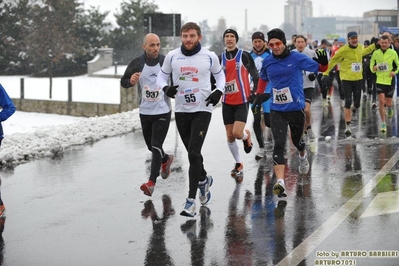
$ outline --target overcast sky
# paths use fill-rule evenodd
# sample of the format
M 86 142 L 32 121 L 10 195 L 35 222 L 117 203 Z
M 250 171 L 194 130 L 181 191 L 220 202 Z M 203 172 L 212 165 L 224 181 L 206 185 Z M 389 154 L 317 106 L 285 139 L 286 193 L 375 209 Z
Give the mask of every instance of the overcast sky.
M 263 24 L 267 25 L 269 28 L 278 27 L 283 23 L 285 0 L 276 0 L 272 1 L 264 0 L 204 0 L 198 1 L 188 0 L 184 1 L 178 0 L 148 0 L 156 3 L 162 13 L 180 13 L 185 22 L 190 21 L 199 22 L 204 20 L 208 20 L 208 25 L 212 27 L 217 26 L 217 21 L 221 18 L 225 18 L 227 27 L 236 27 L 240 32 L 245 30 L 245 10 L 247 10 L 247 29 L 251 31 Z M 313 0 L 313 14 L 315 17 L 332 15 L 339 16 L 356 16 L 361 17 L 364 12 L 376 9 L 396 9 L 397 5 L 397 0 L 392 0 Z M 109 19 L 112 20 L 112 14 L 120 10 L 120 5 L 125 0 L 81 0 L 85 5 L 86 9 L 90 6 L 100 6 L 100 11 L 111 11 Z

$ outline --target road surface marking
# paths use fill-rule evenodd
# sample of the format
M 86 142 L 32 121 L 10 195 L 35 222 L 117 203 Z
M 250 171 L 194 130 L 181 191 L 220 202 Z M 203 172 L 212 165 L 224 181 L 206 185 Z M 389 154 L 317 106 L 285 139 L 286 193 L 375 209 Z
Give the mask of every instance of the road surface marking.
M 303 260 L 310 255 L 312 251 L 344 221 L 363 201 L 364 198 L 374 189 L 384 176 L 390 172 L 390 171 L 399 160 L 399 149 L 374 177 L 354 196 L 349 200 L 336 212 L 307 238 L 290 252 L 286 257 L 277 264 L 278 266 L 289 265 L 298 265 Z
M 360 218 L 371 217 L 386 214 L 394 213 L 399 212 L 399 191 L 388 191 L 390 192 L 386 192 L 380 193 L 375 197 L 371 203 L 366 209 L 364 213 L 360 216 Z

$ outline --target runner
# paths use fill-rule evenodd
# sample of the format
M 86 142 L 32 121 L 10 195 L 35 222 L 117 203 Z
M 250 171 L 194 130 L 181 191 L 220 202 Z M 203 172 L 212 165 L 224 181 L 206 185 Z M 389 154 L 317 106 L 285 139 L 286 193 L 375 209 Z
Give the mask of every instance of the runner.
M 146 196 L 152 196 L 156 182 L 161 170 L 161 177 L 166 180 L 171 172 L 171 165 L 174 159 L 174 155 L 165 153 L 162 147 L 168 131 L 171 117 L 171 105 L 170 100 L 156 84 L 156 77 L 164 61 L 165 56 L 159 53 L 161 45 L 159 37 L 156 34 L 150 33 L 144 37 L 142 47 L 144 50 L 144 54 L 134 59 L 130 62 L 121 79 L 121 86 L 125 88 L 129 88 L 137 85 L 139 100 L 139 113 L 143 137 L 148 149 L 152 152 L 151 167 L 150 176 L 148 182 L 142 184 L 140 188 Z
M 202 205 L 207 204 L 211 197 L 210 188 L 213 182 L 212 176 L 208 175 L 204 167 L 201 151 L 211 119 L 213 107 L 219 102 L 224 91 L 225 83 L 225 76 L 216 54 L 202 47 L 200 42 L 202 38 L 201 29 L 196 23 L 188 22 L 182 26 L 180 31 L 181 47 L 175 49 L 171 51 L 166 55 L 164 63 L 157 77 L 157 85 L 164 90 L 167 96 L 175 99 L 175 117 L 177 129 L 188 154 L 189 164 L 189 191 L 182 211 L 179 215 L 192 217 L 196 215 L 196 205 L 195 201 L 198 188 L 200 192 L 199 200 Z M 216 81 L 216 87 L 212 92 L 212 86 L 210 80 L 212 74 Z M 172 80 L 172 85 L 167 84 L 170 77 Z
M 270 129 L 270 99 L 260 106 L 256 106 L 252 105 L 251 108 L 254 117 L 253 126 L 257 141 L 259 145 L 259 152 L 255 155 L 255 159 L 259 160 L 266 157 L 266 152 L 264 135 L 262 124 L 262 110 L 263 112 L 263 118 L 266 128 Z M 262 64 L 263 60 L 272 54 L 269 48 L 267 48 L 267 43 L 264 36 L 263 32 L 258 31 L 253 33 L 252 38 L 252 42 L 253 48 L 250 53 L 253 58 L 256 67 L 259 74 Z M 265 89 L 270 93 L 271 84 Z M 255 94 L 253 92 L 253 97 Z
M 382 123 L 381 128 L 381 132 L 386 132 L 387 130 L 386 120 L 385 113 L 387 107 L 388 118 L 393 117 L 392 98 L 394 94 L 394 88 L 392 85 L 392 80 L 399 71 L 399 62 L 397 53 L 393 49 L 389 49 L 390 47 L 389 37 L 384 35 L 380 39 L 381 48 L 374 51 L 370 61 L 370 68 L 373 73 L 376 73 L 376 87 L 378 95 L 379 103 L 379 111 L 381 118 Z
M 243 140 L 244 152 L 250 153 L 253 145 L 251 139 L 250 130 L 245 128 L 248 115 L 249 99 L 251 92 L 249 76 L 252 76 L 253 86 L 253 90 L 256 91 L 259 77 L 252 56 L 246 51 L 237 48 L 238 35 L 236 31 L 232 29 L 226 29 L 223 35 L 223 39 L 225 43 L 226 49 L 219 57 L 220 61 L 225 73 L 226 81 L 225 93 L 222 99 L 222 109 L 223 119 L 225 127 L 228 147 L 235 161 L 234 167 L 231 171 L 231 176 L 236 178 L 240 182 L 242 179 L 243 163 L 240 156 L 238 146 L 236 140 Z
M 305 110 L 304 108 L 305 115 L 304 138 L 304 140 L 307 139 L 310 141 L 314 141 L 315 137 L 311 127 L 311 105 L 314 92 L 315 88 L 315 84 L 316 74 L 313 72 L 303 71 L 303 86 L 305 98 Z M 295 38 L 295 43 L 296 49 L 292 50 L 299 52 L 308 56 L 312 58 L 316 57 L 316 52 L 308 48 L 306 44 L 308 39 L 302 35 L 298 35 L 296 39 Z
M 309 172 L 309 166 L 308 155 L 302 137 L 305 120 L 305 115 L 303 110 L 305 106 L 305 99 L 303 87 L 303 71 L 315 72 L 326 69 L 328 62 L 326 53 L 323 49 L 316 52 L 317 58 L 310 58 L 309 56 L 296 52 L 292 52 L 287 48 L 285 34 L 281 29 L 276 28 L 268 32 L 269 47 L 272 49 L 272 56 L 267 57 L 263 62 L 260 74 L 260 78 L 258 86 L 257 95 L 253 105 L 258 104 L 266 100 L 270 97 L 272 100 L 270 107 L 271 111 L 271 127 L 274 140 L 274 147 L 273 156 L 274 170 L 277 181 L 273 188 L 273 192 L 280 197 L 286 197 L 284 180 L 285 168 L 285 161 L 284 154 L 288 125 L 290 129 L 292 142 L 299 152 L 299 174 L 305 174 Z M 263 94 L 268 81 L 272 82 L 273 88 L 270 94 Z

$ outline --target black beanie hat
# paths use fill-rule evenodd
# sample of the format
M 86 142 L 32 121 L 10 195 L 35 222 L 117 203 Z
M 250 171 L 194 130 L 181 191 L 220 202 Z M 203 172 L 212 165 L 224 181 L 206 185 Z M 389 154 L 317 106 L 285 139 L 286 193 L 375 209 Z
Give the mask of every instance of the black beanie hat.
M 224 39 L 226 34 L 229 33 L 231 33 L 235 35 L 236 41 L 237 43 L 239 39 L 238 34 L 234 29 L 227 29 L 223 34 L 223 39 Z
M 259 40 L 265 41 L 264 34 L 262 32 L 258 31 L 256 33 L 255 31 L 252 35 L 252 41 L 256 39 L 261 39 Z
M 276 38 L 282 41 L 284 45 L 286 45 L 286 41 L 285 34 L 281 29 L 277 28 L 271 30 L 267 33 L 268 39 L 269 41 L 274 38 Z

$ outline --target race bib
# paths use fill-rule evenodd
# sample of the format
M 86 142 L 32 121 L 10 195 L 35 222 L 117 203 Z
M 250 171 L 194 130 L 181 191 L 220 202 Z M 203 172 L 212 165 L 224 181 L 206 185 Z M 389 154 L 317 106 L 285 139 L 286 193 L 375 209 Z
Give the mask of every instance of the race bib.
M 388 63 L 378 63 L 377 65 L 378 71 L 382 71 L 384 72 L 389 71 Z
M 233 81 L 226 82 L 225 85 L 225 94 L 233 94 L 238 92 L 238 89 L 237 85 L 236 80 L 231 80 Z
M 183 104 L 181 105 L 188 106 L 195 106 L 199 104 L 201 99 L 201 93 L 199 88 L 192 88 L 194 89 L 189 89 L 181 90 L 178 94 L 178 101 Z
M 273 88 L 273 103 L 278 104 L 285 104 L 293 102 L 292 96 L 290 91 L 289 87 L 284 87 L 286 88 L 278 89 Z
M 160 100 L 160 94 L 161 96 L 160 89 L 161 88 L 157 88 L 153 90 L 149 87 L 149 86 L 145 85 L 143 90 L 143 94 L 142 97 L 145 101 L 155 102 Z
M 353 63 L 352 62 L 351 67 L 352 72 L 360 72 L 362 67 L 362 63 Z

